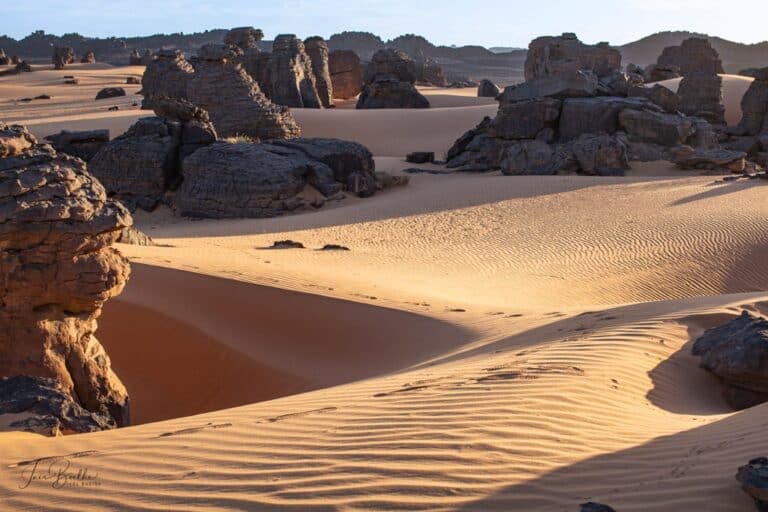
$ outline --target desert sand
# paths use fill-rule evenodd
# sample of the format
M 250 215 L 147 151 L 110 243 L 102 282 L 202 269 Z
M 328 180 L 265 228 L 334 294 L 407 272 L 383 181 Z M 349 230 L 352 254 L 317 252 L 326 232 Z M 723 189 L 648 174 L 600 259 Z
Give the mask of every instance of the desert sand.
M 766 453 L 765 405 L 734 414 L 721 399 L 717 384 L 690 355 L 690 342 L 705 329 L 746 309 L 768 315 L 768 205 L 764 180 L 727 182 L 658 164 L 642 164 L 620 179 L 576 176 L 414 175 L 408 187 L 392 189 L 365 200 L 350 199 L 315 212 L 272 219 L 192 222 L 163 211 L 135 216 L 136 225 L 162 245 L 154 247 L 120 246 L 133 263 L 134 276 L 122 296 L 106 305 L 97 333 L 132 395 L 137 427 L 54 439 L 18 433 L 0 433 L 0 492 L 4 510 L 485 510 L 568 511 L 589 500 L 607 503 L 622 512 L 698 510 L 742 512 L 754 507 L 733 478 L 738 465 Z M 306 135 L 351 138 L 371 147 L 380 170 L 401 172 L 404 153 L 418 149 L 444 152 L 458 135 L 495 111 L 494 102 L 471 97 L 471 91 L 426 90 L 436 107 L 426 111 L 295 111 Z M 127 96 L 116 113 L 91 101 L 99 87 L 121 84 L 138 69 L 74 65 L 72 70 L 0 78 L 2 118 L 27 124 L 39 136 L 66 128 L 110 128 L 114 137 L 142 114 Z M 33 468 L 50 468 L 53 456 L 54 466 L 97 476 L 98 485 L 82 487 L 37 481 L 22 489 Z M 728 119 L 737 119 L 746 80 L 725 76 Z M 31 87 L 60 103 L 11 105 L 6 98 L 28 96 Z M 268 250 L 273 241 L 290 238 L 308 249 Z M 61 86 L 62 74 L 79 75 L 88 86 Z M 315 251 L 328 243 L 345 245 L 349 252 Z

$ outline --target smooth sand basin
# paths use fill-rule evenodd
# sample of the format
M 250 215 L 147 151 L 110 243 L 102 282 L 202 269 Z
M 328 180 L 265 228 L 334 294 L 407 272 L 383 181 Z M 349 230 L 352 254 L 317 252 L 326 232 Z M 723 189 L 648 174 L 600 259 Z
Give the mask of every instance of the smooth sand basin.
M 296 393 L 273 400 L 114 431 L 56 439 L 14 433 L 0 434 L 0 497 L 10 510 L 493 510 L 568 511 L 588 499 L 608 503 L 621 512 L 746 511 L 754 507 L 733 478 L 738 465 L 763 454 L 768 438 L 763 422 L 768 405 L 733 414 L 721 400 L 718 385 L 689 354 L 691 341 L 705 328 L 747 309 L 768 314 L 768 184 L 761 180 L 726 183 L 654 163 L 635 166 L 626 179 L 571 176 L 519 177 L 488 175 L 412 176 L 410 185 L 364 200 L 350 199 L 312 213 L 272 219 L 188 221 L 161 211 L 136 216 L 137 225 L 165 246 L 119 246 L 133 261 L 135 275 L 122 296 L 106 306 L 98 334 L 136 399 L 136 414 L 144 420 L 172 417 Z M 401 157 L 412 149 L 447 149 L 455 136 L 495 110 L 493 104 L 463 105 L 414 112 L 297 111 L 306 133 L 357 138 L 375 149 L 378 169 L 398 172 L 407 165 Z M 98 475 L 100 486 L 86 489 L 38 482 L 21 489 L 37 458 L 54 456 L 53 464 Z M 264 250 L 275 241 L 287 238 L 303 242 L 308 250 Z M 346 245 L 349 252 L 314 251 L 327 243 Z

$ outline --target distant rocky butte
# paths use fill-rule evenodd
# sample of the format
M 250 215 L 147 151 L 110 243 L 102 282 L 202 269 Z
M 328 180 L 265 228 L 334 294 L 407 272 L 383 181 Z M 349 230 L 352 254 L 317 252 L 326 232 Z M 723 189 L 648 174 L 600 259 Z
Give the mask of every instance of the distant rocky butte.
M 131 272 L 128 262 L 113 246 L 121 231 L 132 224 L 131 216 L 121 204 L 109 198 L 101 184 L 87 172 L 81 160 L 57 153 L 49 146 L 39 145 L 24 127 L 0 124 L 0 265 L 0 333 L 0 377 L 28 376 L 51 380 L 15 382 L 14 394 L 29 392 L 33 396 L 53 386 L 83 409 L 99 416 L 96 423 L 108 426 L 126 426 L 130 422 L 128 392 L 111 368 L 110 359 L 94 335 L 103 303 L 121 292 Z M 15 424 L 17 429 L 37 431 L 43 421 L 50 435 L 69 428 L 67 419 L 41 418 L 34 415 Z M 91 428 L 81 424 L 86 432 Z

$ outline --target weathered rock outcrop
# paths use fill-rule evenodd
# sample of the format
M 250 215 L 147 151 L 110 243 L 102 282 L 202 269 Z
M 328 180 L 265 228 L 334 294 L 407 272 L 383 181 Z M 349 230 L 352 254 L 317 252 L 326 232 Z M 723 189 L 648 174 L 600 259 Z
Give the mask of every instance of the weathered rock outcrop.
M 501 92 L 500 88 L 496 84 L 491 81 L 487 79 L 483 79 L 478 87 L 478 97 L 487 97 L 496 98 Z
M 327 44 L 323 38 L 319 37 L 310 37 L 304 41 L 305 48 L 311 62 L 312 71 L 315 77 L 316 87 L 322 107 L 329 108 L 334 106 L 333 100 L 334 96 L 333 86 L 329 66 L 329 52 Z
M 55 69 L 59 70 L 64 69 L 66 65 L 73 63 L 75 55 L 74 53 L 74 49 L 70 47 L 54 47 L 53 52 L 52 60 Z
M 358 109 L 409 108 L 429 108 L 429 101 L 416 88 L 414 84 L 417 78 L 417 71 L 415 62 L 403 52 L 395 49 L 385 49 L 377 52 L 374 56 L 366 71 L 365 79 L 366 84 L 362 91 L 356 107 Z
M 154 106 L 153 99 L 163 97 L 181 99 L 187 99 L 187 85 L 193 74 L 194 70 L 190 63 L 186 61 L 183 52 L 176 50 L 161 50 L 155 59 L 147 65 L 142 78 L 142 89 L 139 93 L 143 95 L 142 108 L 151 110 Z
M 695 150 L 689 147 L 683 147 L 678 149 L 672 161 L 680 168 L 686 170 L 707 170 L 737 173 L 743 173 L 746 168 L 746 161 L 747 153 L 745 152 L 723 149 L 701 149 Z
M 332 83 L 334 97 L 341 99 L 350 99 L 355 97 L 360 94 L 363 86 L 363 74 L 360 59 L 356 53 L 352 51 L 343 50 L 330 53 L 329 58 L 329 71 Z
M 164 199 L 166 191 L 178 189 L 181 179 L 180 170 L 182 160 L 200 148 L 214 142 L 217 137 L 206 112 L 182 100 L 156 97 L 155 108 L 158 117 L 142 118 L 124 134 L 112 141 L 98 152 L 90 162 L 90 171 L 101 180 L 108 192 L 121 200 L 131 209 L 140 208 L 151 211 Z
M 83 56 L 80 61 L 82 63 L 90 63 L 88 64 L 96 63 L 96 59 L 95 55 L 93 51 L 87 51 Z
M 448 87 L 448 81 L 441 66 L 437 62 L 422 55 L 420 59 L 416 61 L 417 83 L 423 84 L 428 86 L 443 87 Z
M 4 49 L 0 48 L 0 65 L 8 65 L 12 62 L 11 61 L 4 51 Z
M 681 46 L 672 46 L 665 48 L 658 59 L 656 69 L 679 70 L 680 75 L 685 76 L 695 73 L 718 74 L 724 74 L 722 62 L 717 51 L 710 45 L 709 40 L 702 38 L 689 38 L 682 42 Z
M 760 457 L 752 460 L 746 465 L 739 468 L 736 477 L 737 481 L 741 484 L 743 490 L 754 499 L 756 507 L 759 512 L 764 512 L 768 510 L 768 458 L 764 457 Z
M 742 119 L 739 124 L 742 135 L 755 136 L 768 132 L 768 67 L 764 68 L 753 70 L 753 76 L 755 79 L 750 86 L 742 99 L 741 104 L 743 115 Z M 764 149 L 768 152 L 768 147 Z
M 13 415 L 8 424 L 9 429 L 35 433 L 47 436 L 57 436 L 67 434 L 101 431 L 118 427 L 115 420 L 106 410 L 93 412 L 86 409 L 70 394 L 64 391 L 57 380 L 50 378 L 34 377 L 23 375 L 0 378 L 0 422 L 4 414 Z
M 105 129 L 97 129 L 99 130 L 77 131 L 69 131 L 65 130 L 45 137 L 46 140 L 50 142 L 57 151 L 80 158 L 86 161 L 90 161 L 100 149 L 109 142 L 109 130 Z
M 262 31 L 253 27 L 238 27 L 230 30 L 225 36 L 224 43 L 228 45 L 237 47 L 244 50 L 258 47 L 258 42 L 262 40 L 264 35 Z
M 693 354 L 701 357 L 701 367 L 715 375 L 725 386 L 724 396 L 731 406 L 737 409 L 744 409 L 768 401 L 768 321 L 754 316 L 745 311 L 741 316 L 721 326 L 706 331 L 693 345 Z
M 309 183 L 326 196 L 336 194 L 344 187 L 364 197 L 373 194 L 376 188 L 372 155 L 367 149 L 356 143 L 330 139 L 296 139 L 262 144 L 241 144 L 220 142 L 199 150 L 183 161 L 184 181 L 175 196 L 175 204 L 181 214 L 196 217 L 273 217 L 304 206 L 304 201 L 297 196 Z
M 112 246 L 122 230 L 131 224 L 131 217 L 122 205 L 108 198 L 104 189 L 86 170 L 82 160 L 56 153 L 50 146 L 37 146 L 33 137 L 23 127 L 0 125 L 0 246 L 0 344 L 0 377 L 28 376 L 54 380 L 58 388 L 82 408 L 120 426 L 129 425 L 129 402 L 126 390 L 111 368 L 109 358 L 94 335 L 103 303 L 121 291 L 129 275 L 129 263 Z M 35 394 L 39 384 L 18 386 L 18 380 L 3 384 L 18 393 Z
M 266 98 L 255 81 L 236 63 L 231 60 L 239 54 L 226 45 L 206 45 L 200 50 L 197 68 L 188 83 L 187 94 L 189 101 L 207 111 L 219 136 L 226 137 L 245 135 L 259 139 L 281 139 L 300 136 L 300 130 L 288 107 L 275 105 Z
M 666 112 L 673 113 L 679 111 L 680 105 L 680 96 L 668 88 L 658 84 L 656 84 L 650 87 L 642 86 L 634 86 L 629 89 L 628 93 L 628 97 L 641 97 L 647 99 L 663 108 Z
M 288 34 L 278 35 L 273 44 L 273 51 L 268 64 L 267 79 L 267 95 L 275 104 L 298 108 L 321 108 L 322 104 L 317 88 L 311 60 L 307 53 L 303 42 L 294 35 Z
M 142 57 L 138 50 L 134 48 L 129 56 L 129 65 L 133 66 L 137 66 L 142 65 Z
M 725 108 L 723 104 L 722 87 L 722 78 L 716 74 L 704 72 L 691 72 L 683 77 L 678 90 L 680 101 L 679 110 L 688 115 L 704 118 L 712 124 L 725 125 Z
M 621 55 L 619 51 L 610 47 L 608 43 L 600 43 L 593 46 L 582 43 L 575 34 L 565 33 L 558 37 L 541 37 L 534 40 L 530 43 L 525 65 L 525 79 L 529 81 L 539 77 L 543 77 L 581 70 L 591 70 L 599 79 L 621 69 Z

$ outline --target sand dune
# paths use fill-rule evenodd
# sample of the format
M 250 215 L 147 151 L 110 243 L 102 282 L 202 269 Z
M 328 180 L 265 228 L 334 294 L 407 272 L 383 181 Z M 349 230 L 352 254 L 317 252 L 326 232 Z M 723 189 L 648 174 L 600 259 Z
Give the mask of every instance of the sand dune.
M 653 163 L 635 167 L 626 178 L 415 175 L 408 187 L 387 191 L 367 200 L 349 199 L 313 213 L 269 219 L 192 222 L 160 212 L 136 215 L 137 224 L 164 246 L 120 246 L 134 264 L 134 276 L 122 297 L 106 306 L 98 334 L 133 394 L 138 422 L 175 418 L 114 431 L 52 439 L 16 434 L 0 434 L 0 492 L 5 510 L 482 510 L 571 511 L 587 499 L 608 503 L 621 512 L 746 511 L 754 507 L 733 478 L 738 465 L 765 452 L 765 406 L 733 414 L 721 400 L 718 385 L 689 354 L 691 341 L 705 328 L 748 309 L 768 315 L 768 185 L 760 180 L 727 183 Z M 308 135 L 351 137 L 373 148 L 379 169 L 400 173 L 405 152 L 415 149 L 445 151 L 456 136 L 496 109 L 459 91 L 431 91 L 445 106 L 417 112 L 300 111 L 296 114 Z M 87 471 L 98 478 L 98 487 L 53 486 L 41 481 L 21 489 L 39 457 L 63 457 L 37 466 Z M 305 250 L 265 250 L 273 241 L 288 238 L 305 243 Z M 130 117 L 101 119 L 85 112 L 85 123 L 126 122 Z M 36 130 L 51 128 L 54 110 L 37 118 Z M 326 243 L 344 244 L 350 252 L 315 251 Z M 738 104 L 733 88 L 726 86 L 727 101 Z

